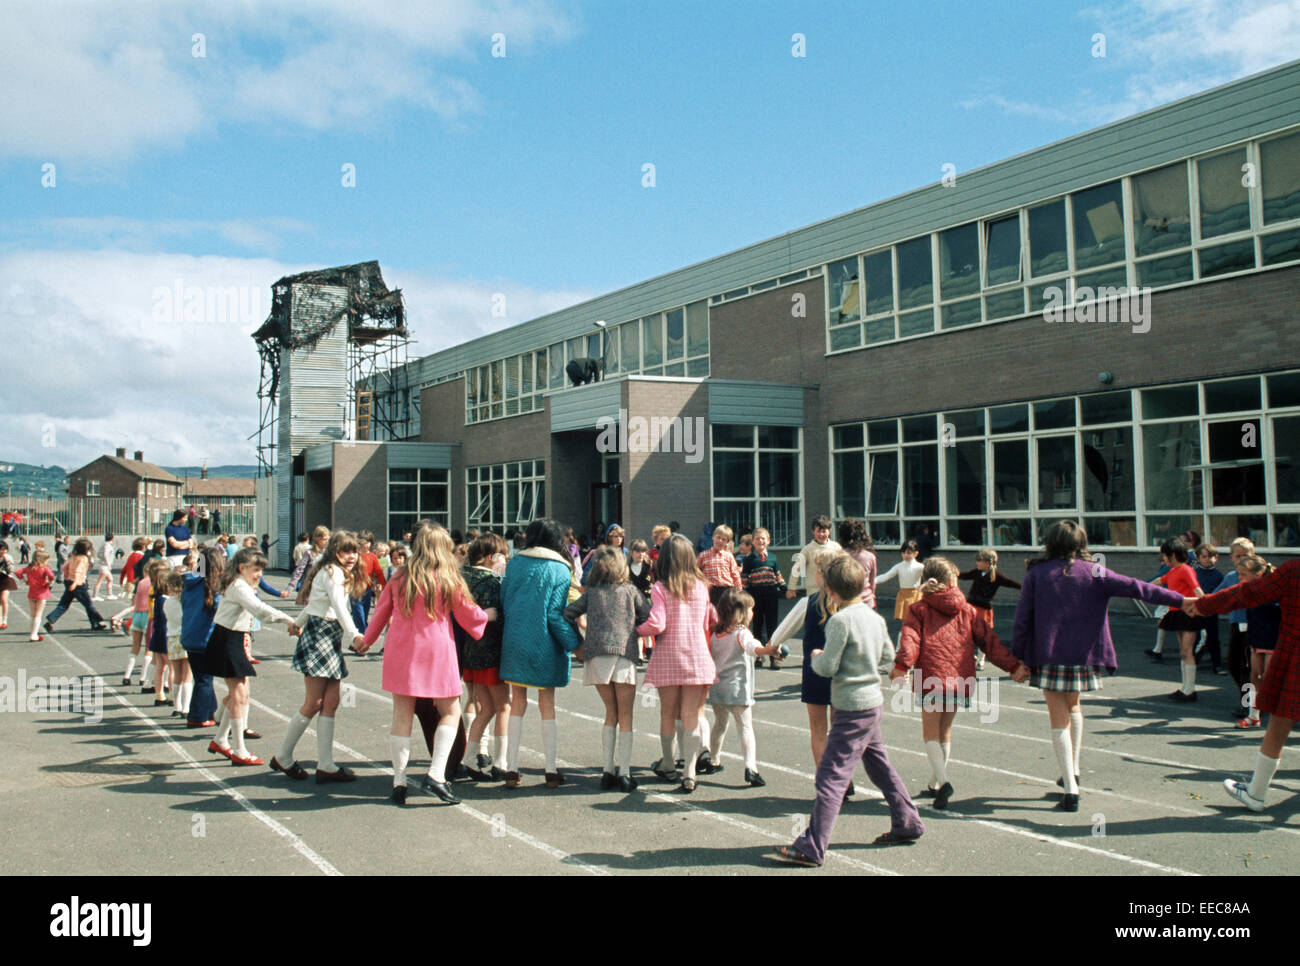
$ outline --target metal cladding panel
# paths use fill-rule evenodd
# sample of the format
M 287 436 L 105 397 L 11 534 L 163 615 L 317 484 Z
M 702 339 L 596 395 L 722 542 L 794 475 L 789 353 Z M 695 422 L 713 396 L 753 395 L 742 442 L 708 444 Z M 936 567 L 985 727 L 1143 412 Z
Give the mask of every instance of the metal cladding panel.
M 325 431 L 331 429 L 337 433 L 344 430 L 347 410 L 347 328 L 341 323 L 310 348 L 282 350 L 281 393 L 279 405 L 280 451 L 290 456 L 297 455 L 310 445 L 340 439 L 342 435 L 329 435 Z M 347 288 L 335 286 L 294 286 L 293 319 L 316 317 L 337 312 L 346 304 Z
M 597 430 L 596 421 L 603 416 L 617 416 L 622 403 L 622 380 L 611 380 L 554 392 L 549 395 L 552 433 L 576 430 Z
M 387 454 L 387 464 L 389 468 L 452 468 L 454 448 L 453 444 L 402 442 L 385 443 Z
M 280 569 L 287 569 L 291 560 L 292 549 L 296 541 L 295 536 L 291 529 L 291 512 L 292 508 L 291 479 L 292 461 L 282 456 L 277 465 L 275 478 L 276 498 L 275 504 L 276 512 L 275 530 L 278 542 L 274 552 L 276 565 Z
M 959 172 L 953 188 L 935 184 L 747 246 L 408 363 L 415 385 L 424 385 L 469 367 L 592 332 L 597 318 L 616 324 L 746 285 L 1055 196 L 1300 123 L 1300 61 L 1294 62 L 968 172 Z
M 321 443 L 308 447 L 304 452 L 304 471 L 315 471 L 333 468 L 333 443 Z
M 709 380 L 709 424 L 727 425 L 804 426 L 804 388 L 800 386 L 720 381 Z

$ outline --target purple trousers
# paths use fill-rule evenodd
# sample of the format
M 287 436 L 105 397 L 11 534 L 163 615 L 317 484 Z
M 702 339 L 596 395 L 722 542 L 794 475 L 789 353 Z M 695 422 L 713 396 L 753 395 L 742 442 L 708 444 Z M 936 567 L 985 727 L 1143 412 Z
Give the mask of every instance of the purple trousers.
M 866 711 L 834 711 L 826 747 L 816 774 L 816 797 L 808 827 L 793 845 L 803 855 L 822 865 L 836 820 L 857 764 L 861 760 L 868 777 L 882 792 L 891 812 L 891 833 L 898 837 L 918 837 L 925 831 L 918 811 L 889 761 L 880 730 L 882 706 Z

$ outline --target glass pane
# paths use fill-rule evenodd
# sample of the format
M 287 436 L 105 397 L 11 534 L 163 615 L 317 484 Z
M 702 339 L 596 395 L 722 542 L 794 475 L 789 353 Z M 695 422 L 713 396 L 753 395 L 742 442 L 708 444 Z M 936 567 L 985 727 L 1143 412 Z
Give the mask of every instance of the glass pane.
M 1151 510 L 1200 510 L 1202 506 L 1199 422 L 1186 422 L 1148 425 L 1143 428 L 1143 444 L 1146 506 Z
M 637 372 L 640 368 L 640 331 L 638 322 L 622 324 L 619 328 L 621 349 L 620 354 L 620 362 L 623 373 Z
M 413 486 L 389 486 L 389 512 L 418 512 L 417 497 L 417 488 Z
M 983 440 L 962 442 L 944 447 L 946 480 L 946 510 L 949 514 L 974 515 L 986 513 L 985 444 Z
M 832 352 L 855 348 L 861 345 L 861 324 L 855 324 L 830 330 L 830 348 Z
M 960 302 L 949 304 L 942 307 L 942 328 L 949 329 L 981 323 L 981 302 L 978 297 Z
M 876 315 L 894 310 L 893 283 L 892 249 L 865 256 L 866 306 L 867 315 Z
M 498 402 L 503 398 L 504 386 L 504 367 L 502 359 L 491 364 L 491 399 L 494 404 Z M 494 405 L 494 415 L 499 415 L 499 407 Z
M 714 500 L 712 504 L 713 508 L 711 519 L 721 524 L 725 524 L 732 528 L 738 539 L 739 535 L 752 530 L 756 524 L 757 509 L 755 501 L 732 501 Z
M 1269 404 L 1270 408 L 1277 408 L 1293 406 L 1300 406 L 1300 372 L 1267 376 Z
M 1189 246 L 1191 241 L 1190 211 L 1186 163 L 1180 162 L 1163 168 L 1133 177 L 1132 182 L 1133 213 L 1132 213 L 1136 255 L 1142 256 Z
M 1075 409 L 1074 398 L 1070 398 L 1033 403 L 1034 424 L 1035 430 L 1056 429 L 1075 426 Z
M 714 447 L 738 447 L 752 450 L 755 446 L 754 426 L 729 425 L 715 424 L 712 428 L 712 442 Z
M 935 516 L 939 511 L 937 445 L 905 447 L 903 451 L 904 467 L 904 513 L 908 516 Z
M 899 317 L 899 337 L 902 338 L 934 332 L 934 316 L 933 309 L 927 308 L 922 310 L 907 313 Z
M 692 357 L 706 355 L 709 351 L 709 324 L 707 304 L 703 299 L 688 306 L 686 310 L 687 322 L 687 354 Z
M 565 382 L 565 364 L 563 356 L 563 343 L 558 343 L 551 346 L 549 350 L 549 385 L 551 389 L 563 388 Z
M 1071 196 L 1075 247 L 1075 266 L 1078 270 L 1122 260 L 1124 256 L 1124 225 L 1121 183 L 1117 181 L 1079 192 Z
M 944 231 L 939 233 L 940 282 L 940 296 L 945 300 L 976 293 L 980 287 L 979 276 L 978 231 L 975 222 Z
M 520 359 L 517 355 L 504 360 L 506 379 L 506 397 L 509 399 L 518 397 L 520 390 Z
M 1109 269 L 1077 276 L 1075 280 L 1074 301 L 1077 303 L 1098 300 L 1108 301 L 1117 297 L 1120 293 L 1116 290 L 1125 288 L 1127 283 L 1127 269 L 1122 265 Z M 1127 319 L 1127 305 L 1122 309 L 1117 304 L 1116 309 L 1124 311 Z M 1099 312 L 1103 309 L 1096 309 L 1095 312 Z
M 520 463 L 516 462 L 512 462 L 505 465 L 505 473 L 506 479 L 514 480 L 519 478 L 520 474 Z
M 690 360 L 687 364 L 687 376 L 703 378 L 709 376 L 709 367 L 710 363 L 708 355 L 700 358 Z
M 412 482 L 416 482 L 418 478 L 416 469 L 389 468 L 389 483 Z
M 832 428 L 833 438 L 833 447 L 837 449 L 858 448 L 863 447 L 863 429 L 861 424 Z
M 994 487 L 994 511 L 1027 509 L 1029 505 L 1029 467 L 1027 442 L 1023 440 L 997 442 L 993 443 Z
M 1232 540 L 1238 537 L 1245 537 L 1258 545 L 1268 545 L 1267 520 L 1264 514 L 1211 514 L 1209 518 L 1208 538 L 1220 551 L 1223 556 L 1227 558 Z
M 1300 218 L 1300 132 L 1286 137 L 1262 143 L 1260 147 L 1264 224 L 1269 224 L 1278 221 Z
M 685 314 L 683 309 L 675 309 L 666 313 L 667 333 L 667 347 L 666 358 L 671 360 L 684 358 L 685 352 Z
M 641 319 L 643 338 L 643 366 L 647 368 L 659 366 L 664 362 L 662 320 L 659 314 Z
M 503 521 L 508 524 L 512 524 L 517 520 L 519 512 L 519 486 L 513 482 L 505 486 L 505 509 Z
M 419 477 L 421 482 L 428 483 L 447 483 L 449 473 L 448 469 L 425 468 L 419 471 Z
M 681 377 L 685 375 L 685 367 L 684 363 L 680 362 L 664 366 L 663 375 L 671 377 Z
M 857 320 L 861 318 L 861 287 L 859 277 L 858 259 L 854 257 L 829 265 L 827 274 L 829 289 L 829 321 L 831 325 Z
M 991 287 L 1021 280 L 1021 251 L 1019 214 L 985 224 L 986 258 L 985 286 Z
M 901 533 L 898 521 L 894 519 L 873 519 L 868 521 L 868 528 L 874 544 L 878 547 L 897 547 L 901 545 Z
M 902 430 L 904 442 L 927 442 L 936 440 L 935 423 L 935 418 L 932 414 L 927 416 L 909 417 L 902 420 Z
M 714 495 L 719 498 L 736 497 L 756 497 L 752 454 L 739 452 L 715 451 L 713 455 L 714 483 Z
M 981 519 L 948 519 L 947 524 L 947 542 L 952 545 L 979 547 L 990 545 L 987 536 L 987 520 Z
M 531 482 L 524 482 L 520 488 L 520 504 L 517 516 L 517 522 L 522 523 L 530 522 L 533 518 L 533 500 L 534 484 Z
M 892 340 L 897 338 L 895 317 L 891 316 L 865 323 L 865 344 L 874 344 Z
M 1077 507 L 1075 448 L 1074 436 L 1037 438 L 1038 472 L 1038 506 L 1040 510 L 1071 509 Z
M 1133 511 L 1135 507 L 1135 484 L 1131 427 L 1125 426 L 1102 430 L 1085 430 L 1082 435 L 1083 455 L 1084 511 Z
M 1201 226 L 1200 237 L 1203 239 L 1248 229 L 1250 225 L 1248 198 L 1248 190 L 1243 184 L 1246 160 L 1245 148 L 1238 148 L 1197 162 Z
M 880 420 L 868 423 L 868 445 L 875 446 L 894 444 L 898 442 L 898 425 L 896 420 Z
M 1201 513 L 1189 514 L 1147 516 L 1147 546 L 1160 546 L 1164 541 L 1180 537 L 1190 528 L 1198 532 L 1203 532 L 1204 522 Z
M 1051 275 L 1067 271 L 1069 267 L 1067 255 L 1064 200 L 1060 199 L 1029 209 L 1029 239 L 1031 274 L 1036 277 Z
M 760 452 L 759 457 L 759 495 L 763 497 L 797 497 L 799 493 L 798 466 L 798 455 L 794 453 L 776 453 Z
M 1023 289 L 1016 289 L 984 297 L 985 315 L 987 319 L 992 319 L 1013 317 L 1025 314 L 1025 294 Z
M 1136 517 L 1086 517 L 1083 523 L 1091 545 L 1132 547 L 1137 546 Z
M 1067 279 L 1058 279 L 1047 283 L 1031 286 L 1028 290 L 1029 304 L 1028 308 L 1031 313 L 1037 313 L 1049 307 L 1056 307 L 1064 304 L 1067 285 Z
M 1245 410 L 1257 410 L 1261 408 L 1260 380 L 1257 376 L 1252 378 L 1204 383 L 1206 413 L 1235 412 Z
M 993 434 L 1001 434 L 1021 432 L 1027 432 L 1029 428 L 1028 408 L 1024 403 L 991 408 L 989 412 L 989 431 Z
M 1139 286 L 1155 288 L 1188 282 L 1193 279 L 1192 258 L 1191 252 L 1137 263 L 1137 278 Z
M 1199 414 L 1199 404 L 1197 386 L 1193 384 L 1180 386 L 1142 391 L 1142 414 L 1144 419 L 1156 419 Z
M 1217 467 L 1210 470 L 1212 506 L 1252 506 L 1265 504 L 1264 466 L 1261 460 L 1259 418 L 1207 424 L 1209 462 Z M 1226 462 L 1248 465 L 1216 466 Z
M 491 466 L 491 479 L 500 480 L 504 478 L 504 464 L 495 464 Z
M 758 431 L 758 446 L 762 449 L 784 449 L 793 450 L 798 449 L 798 439 L 796 427 L 773 427 L 759 426 Z
M 519 399 L 508 399 L 505 404 L 505 415 L 516 415 L 519 411 Z
M 469 515 L 468 519 L 472 522 L 480 522 L 487 519 L 491 503 L 491 493 L 490 486 L 485 485 L 478 488 L 478 501 L 474 509 Z M 471 495 L 475 492 L 472 486 L 470 489 Z
M 620 358 L 620 343 L 618 327 L 609 327 L 602 334 L 603 355 L 605 362 L 605 374 L 618 373 Z
M 834 515 L 837 519 L 866 516 L 866 482 L 864 456 L 861 451 L 835 453 L 833 460 L 835 502 Z
M 979 409 L 956 412 L 948 412 L 943 414 L 944 423 L 951 426 L 952 430 L 944 429 L 945 439 L 954 434 L 958 437 L 982 436 L 984 432 L 984 409 Z
M 1266 266 L 1300 260 L 1300 229 L 1271 234 L 1261 238 L 1261 250 L 1262 264 Z
M 566 352 L 567 356 L 566 363 L 582 357 L 586 354 L 584 344 L 585 340 L 581 337 L 576 337 L 567 341 L 566 346 Z
M 505 483 L 493 483 L 491 487 L 492 497 L 492 512 L 490 522 L 495 526 L 499 526 L 502 521 L 502 511 L 504 504 L 504 497 Z
M 799 501 L 762 501 L 759 505 L 759 523 L 771 532 L 772 547 L 797 547 L 802 545 L 800 526 L 798 515 Z
M 1300 514 L 1277 514 L 1273 516 L 1273 545 L 1279 547 L 1300 547 Z
M 868 513 L 872 515 L 898 515 L 899 467 L 898 455 L 895 450 L 868 454 L 869 492 L 869 502 Z
M 478 402 L 477 393 L 477 387 L 478 383 L 477 374 L 478 370 L 471 368 L 466 371 L 465 378 L 465 384 L 466 404 L 467 408 L 475 406 Z
M 1025 546 L 1032 545 L 1031 534 L 1031 524 L 1029 519 L 1019 518 L 1017 519 L 997 519 L 992 522 L 992 538 L 991 542 L 993 546 Z
M 1254 243 L 1251 238 L 1226 244 L 1199 250 L 1200 277 L 1204 278 L 1253 268 L 1255 264 Z
M 899 285 L 899 309 L 906 309 L 928 304 L 933 301 L 932 268 L 930 235 L 897 245 Z

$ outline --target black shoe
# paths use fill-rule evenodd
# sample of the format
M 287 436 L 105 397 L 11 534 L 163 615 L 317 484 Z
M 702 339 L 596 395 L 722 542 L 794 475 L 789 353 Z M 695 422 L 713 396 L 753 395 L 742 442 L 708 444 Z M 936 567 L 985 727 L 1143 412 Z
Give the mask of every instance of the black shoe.
M 487 771 L 482 771 L 475 769 L 467 769 L 467 776 L 470 781 L 477 782 L 489 782 L 496 780 L 494 776 L 495 768 Z
M 53 624 L 47 620 L 43 624 L 43 630 L 47 633 L 53 633 L 55 629 Z
M 270 767 L 275 771 L 282 772 L 291 779 L 300 781 L 308 779 L 308 774 L 304 768 L 296 761 L 291 762 L 288 766 L 279 763 L 277 758 L 274 755 L 270 763 Z
M 460 800 L 451 790 L 447 783 L 433 781 L 427 774 L 422 784 L 422 790 L 438 798 L 445 803 L 453 805 L 460 804 Z
M 155 693 L 155 688 L 151 686 L 142 686 L 141 691 L 142 694 L 151 694 Z
M 654 762 L 651 767 L 653 773 L 665 781 L 674 782 L 678 781 L 678 776 L 675 770 L 664 770 L 661 768 L 662 764 L 662 759 Z
M 1063 794 L 1060 802 L 1056 805 L 1056 809 L 1068 812 L 1077 812 L 1079 807 L 1079 795 Z
M 1197 701 L 1197 696 L 1196 692 L 1188 694 L 1179 689 L 1169 695 L 1168 698 L 1176 703 L 1193 703 Z
M 752 787 L 764 787 L 766 783 L 759 773 L 746 768 L 744 774 L 745 781 Z
M 92 624 L 91 629 L 96 631 L 109 630 L 109 624 L 105 622 L 101 621 L 95 624 Z
M 333 772 L 323 771 L 317 768 L 315 774 L 317 784 L 334 783 L 343 783 L 356 781 L 356 776 L 341 765 Z
M 122 683 L 122 687 L 130 687 L 130 678 L 123 678 Z
M 457 764 L 456 770 L 452 777 L 452 780 L 456 780 L 467 779 L 469 776 L 469 770 L 462 762 Z
M 845 797 L 848 798 L 852 798 L 855 794 L 855 787 L 853 783 L 854 782 L 850 782 L 846 790 Z
M 697 775 L 706 775 L 721 772 L 724 767 L 720 764 L 715 764 L 707 752 L 704 752 L 697 759 L 696 766 Z
M 630 776 L 620 775 L 617 779 L 617 789 L 624 793 L 630 793 L 638 787 L 638 783 Z
M 603 772 L 601 778 L 601 790 L 609 790 L 614 788 L 617 784 L 617 779 L 615 775 L 608 772 Z
M 492 760 L 490 756 L 481 753 L 476 756 L 476 769 L 480 772 L 490 772 L 492 768 Z
M 406 785 L 401 785 L 393 788 L 391 795 L 391 801 L 398 805 L 404 806 L 406 803 L 408 789 Z
M 778 670 L 778 666 L 774 657 L 769 657 L 769 669 Z
M 937 790 L 934 788 L 928 786 L 920 792 L 915 798 L 934 798 Z M 1060 784 L 1059 780 L 1057 784 Z
M 1064 788 L 1063 778 L 1058 778 L 1056 781 L 1056 785 L 1059 787 Z M 1081 787 L 1079 775 L 1075 775 L 1076 787 Z
M 935 792 L 934 807 L 941 810 L 946 809 L 949 801 L 954 791 L 953 787 L 950 783 L 946 782 Z

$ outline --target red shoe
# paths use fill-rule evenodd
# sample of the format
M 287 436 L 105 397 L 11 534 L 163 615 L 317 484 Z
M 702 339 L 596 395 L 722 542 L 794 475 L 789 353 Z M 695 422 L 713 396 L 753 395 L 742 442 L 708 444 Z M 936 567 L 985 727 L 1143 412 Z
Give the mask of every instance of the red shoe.
M 232 752 L 229 756 L 233 766 L 256 766 L 265 765 L 265 763 L 261 758 L 251 754 L 247 757 L 240 757 Z
M 0 623 L 0 630 L 2 630 L 7 629 L 7 623 Z
M 263 737 L 260 733 L 249 729 L 244 729 L 244 736 L 246 740 L 252 740 L 259 739 Z
M 259 659 L 253 658 L 249 658 L 251 664 L 258 665 L 262 663 Z
M 230 747 L 223 748 L 214 739 L 211 740 L 207 750 L 211 753 L 221 755 L 233 760 L 233 751 Z
M 187 721 L 185 725 L 189 728 L 196 728 L 213 727 L 216 725 L 216 721 L 212 719 L 201 722 L 195 722 Z

